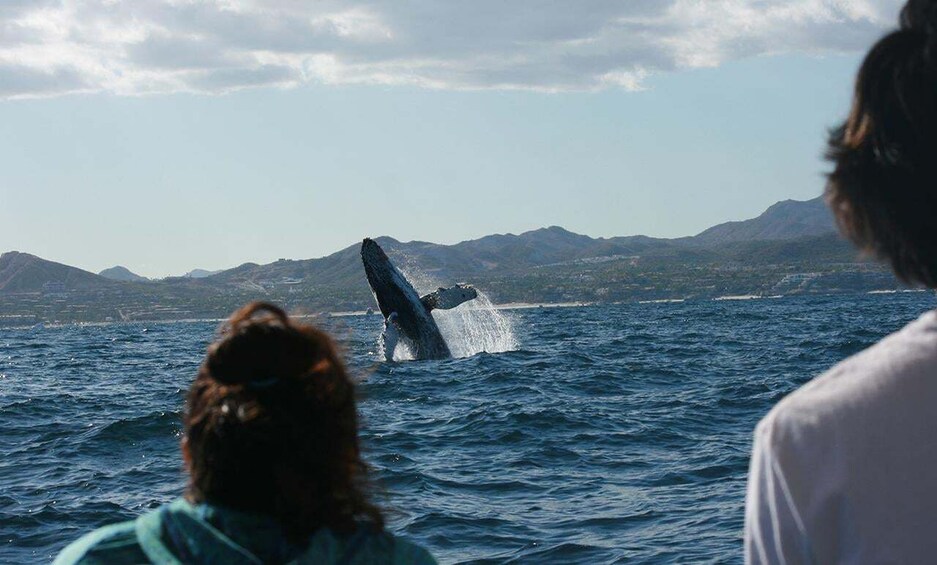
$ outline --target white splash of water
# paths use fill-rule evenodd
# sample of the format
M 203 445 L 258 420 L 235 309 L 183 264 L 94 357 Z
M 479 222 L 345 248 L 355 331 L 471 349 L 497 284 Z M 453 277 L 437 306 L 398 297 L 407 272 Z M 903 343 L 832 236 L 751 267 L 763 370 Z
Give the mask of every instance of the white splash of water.
M 393 361 L 397 362 L 401 361 L 412 360 L 414 357 L 409 341 L 404 336 L 400 336 L 393 354 Z M 381 359 L 386 359 L 386 350 L 384 342 L 384 334 L 382 332 L 378 339 L 378 343 L 377 346 Z
M 432 314 L 453 356 L 458 358 L 471 356 L 481 352 L 493 353 L 517 350 L 519 345 L 514 328 L 515 319 L 507 312 L 498 310 L 484 292 L 476 288 L 478 297 L 451 310 L 434 310 Z M 397 255 L 394 260 L 398 268 L 413 285 L 420 295 L 430 292 L 441 286 L 450 286 L 458 281 L 442 281 L 418 268 L 410 257 Z M 401 336 L 394 354 L 394 361 L 408 360 L 413 359 L 412 350 L 405 337 Z M 384 352 L 382 342 L 379 351 Z
M 451 310 L 434 310 L 433 315 L 454 357 L 467 357 L 482 352 L 494 353 L 517 350 L 519 346 L 513 327 L 514 321 L 507 312 L 496 309 L 486 294 L 479 290 L 477 298 Z

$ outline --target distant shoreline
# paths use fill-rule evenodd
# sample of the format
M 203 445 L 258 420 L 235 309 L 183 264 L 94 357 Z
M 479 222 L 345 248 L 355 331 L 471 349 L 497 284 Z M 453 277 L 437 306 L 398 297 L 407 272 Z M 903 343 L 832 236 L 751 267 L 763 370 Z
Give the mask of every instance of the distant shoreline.
M 223 323 L 228 318 L 211 317 L 206 318 L 153 319 L 149 320 L 124 320 L 76 322 L 40 322 L 32 324 L 0 326 L 0 329 L 17 330 L 40 328 L 57 328 L 78 326 L 89 327 L 115 325 L 133 325 L 191 323 Z M 495 310 L 512 310 L 546 308 L 574 308 L 595 305 L 595 302 L 564 302 L 562 303 L 509 303 L 492 305 Z M 311 320 L 326 318 L 361 317 L 369 315 L 367 310 L 324 312 L 310 314 L 291 314 L 291 317 L 298 319 Z M 380 312 L 376 311 L 370 315 L 380 316 Z
M 543 308 L 569 308 L 589 306 L 596 304 L 595 302 L 572 302 L 550 303 L 535 303 L 513 302 L 515 303 L 493 304 L 492 307 L 496 310 L 513 310 Z M 300 318 L 307 317 L 312 318 L 325 316 L 332 317 L 347 317 L 364 316 L 368 315 L 366 311 L 355 310 L 357 311 L 350 311 L 328 312 L 318 315 L 296 316 Z M 471 310 L 474 308 L 468 307 L 463 307 L 464 310 Z M 373 315 L 380 315 L 376 310 Z
M 597 302 L 548 302 L 538 303 L 516 302 L 491 305 L 496 310 L 523 310 L 547 308 L 575 308 L 602 305 L 640 304 L 644 305 L 659 304 L 681 304 L 698 301 L 705 302 L 742 302 L 754 300 L 777 299 L 805 295 L 795 294 L 767 295 L 745 294 L 747 295 L 729 295 L 707 298 L 671 298 L 631 301 Z M 79 326 L 86 326 L 90 327 L 125 324 L 132 324 L 141 326 L 163 324 L 190 323 L 222 323 L 228 318 L 216 317 L 192 318 L 137 320 L 42 322 L 4 326 L 0 322 L 0 330 L 17 330 L 48 329 Z M 369 315 L 367 310 L 321 312 L 310 314 L 296 313 L 291 315 L 297 319 L 314 320 L 328 318 L 361 317 Z M 810 296 L 864 295 L 888 295 L 927 292 L 931 289 L 887 289 L 858 292 L 818 294 Z M 375 310 L 371 315 L 380 317 L 380 312 Z

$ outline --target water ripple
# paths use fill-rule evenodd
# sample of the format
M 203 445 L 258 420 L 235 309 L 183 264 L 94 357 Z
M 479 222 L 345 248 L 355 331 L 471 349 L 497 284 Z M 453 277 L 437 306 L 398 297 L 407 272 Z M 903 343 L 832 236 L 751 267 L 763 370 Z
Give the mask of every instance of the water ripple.
M 443 563 L 533 563 L 738 562 L 749 448 L 754 424 L 780 398 L 838 360 L 865 347 L 935 305 L 931 294 L 918 293 L 851 297 L 805 297 L 743 302 L 696 302 L 523 310 L 509 314 L 517 349 L 441 361 L 380 364 L 375 345 L 381 322 L 376 316 L 322 321 L 341 335 L 361 384 L 362 440 L 389 502 L 392 528 L 428 546 Z M 99 525 L 132 517 L 179 495 L 185 480 L 178 448 L 180 408 L 188 385 L 216 328 L 216 323 L 151 323 L 0 331 L 0 523 L 4 524 L 0 563 L 48 562 L 67 542 Z M 487 337 L 483 348 L 460 342 L 458 351 L 496 350 L 501 344 Z M 448 317 L 446 331 L 462 331 L 467 317 Z

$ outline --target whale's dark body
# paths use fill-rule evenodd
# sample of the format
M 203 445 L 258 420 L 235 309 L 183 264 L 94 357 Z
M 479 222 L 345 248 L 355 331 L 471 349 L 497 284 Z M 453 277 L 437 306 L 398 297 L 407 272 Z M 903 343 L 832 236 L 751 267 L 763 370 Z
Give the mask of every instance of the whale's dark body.
M 361 255 L 367 279 L 385 319 L 393 312 L 397 312 L 396 323 L 401 333 L 409 342 L 415 359 L 444 359 L 452 355 L 431 313 L 431 308 L 426 305 L 411 284 L 390 261 L 383 249 L 373 239 L 367 238 L 362 242 Z

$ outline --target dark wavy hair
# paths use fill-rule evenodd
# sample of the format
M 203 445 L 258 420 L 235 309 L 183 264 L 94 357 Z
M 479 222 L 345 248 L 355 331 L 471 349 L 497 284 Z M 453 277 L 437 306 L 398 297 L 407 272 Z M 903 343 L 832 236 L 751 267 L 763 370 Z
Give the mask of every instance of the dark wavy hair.
M 937 287 L 937 0 L 910 0 L 901 11 L 899 29 L 885 36 L 871 48 L 858 73 L 851 111 L 845 123 L 831 131 L 827 156 L 835 165 L 826 187 L 826 197 L 842 232 L 865 252 L 889 262 L 898 277 L 908 283 Z
M 206 502 L 245 511 L 270 515 L 277 519 L 291 539 L 301 542 L 322 526 L 340 532 L 352 532 L 363 522 L 380 531 L 385 525 L 381 509 L 370 501 L 369 468 L 361 458 L 354 385 L 330 337 L 319 329 L 292 321 L 283 310 L 271 304 L 256 302 L 239 309 L 223 326 L 219 339 L 211 345 L 188 394 L 184 418 L 184 445 L 190 478 L 186 497 L 193 503 Z

